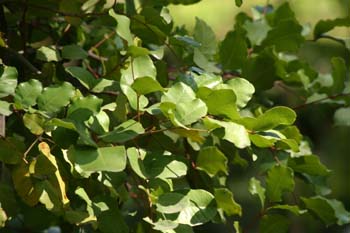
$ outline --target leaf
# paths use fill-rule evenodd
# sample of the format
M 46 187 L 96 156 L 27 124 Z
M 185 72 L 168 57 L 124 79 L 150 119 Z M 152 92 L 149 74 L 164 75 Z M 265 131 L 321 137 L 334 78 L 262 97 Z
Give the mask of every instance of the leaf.
M 65 45 L 67 46 L 63 46 L 62 51 L 62 58 L 67 59 L 75 60 L 79 59 L 83 59 L 87 58 L 88 54 L 83 48 L 77 45 Z
M 235 2 L 236 6 L 240 7 L 242 5 L 243 1 L 244 0 L 235 0 Z
M 137 78 L 133 83 L 131 87 L 139 94 L 147 94 L 158 91 L 164 91 L 164 88 L 160 85 L 158 81 L 153 78 L 149 77 L 140 77 L 142 78 Z
M 35 206 L 39 201 L 40 196 L 41 194 L 35 187 L 29 172 L 29 166 L 23 161 L 17 165 L 12 172 L 12 179 L 14 183 L 14 187 L 17 193 L 26 204 L 30 206 Z
M 177 103 L 184 103 L 189 102 L 195 99 L 196 97 L 194 91 L 187 85 L 181 82 L 178 82 L 171 86 L 167 92 L 163 94 L 162 99 L 161 97 L 161 102 L 171 102 L 176 104 Z
M 242 77 L 246 78 L 250 83 L 253 83 L 256 90 L 258 92 L 272 88 L 274 81 L 280 79 L 283 75 L 282 70 L 283 72 L 283 67 L 281 67 L 281 63 L 276 56 L 275 52 L 271 48 L 267 48 L 262 51 L 256 56 L 249 58 L 242 68 Z
M 55 47 L 51 47 L 43 46 L 36 51 L 36 58 L 39 60 L 48 62 L 55 61 L 60 61 L 61 59 L 59 52 L 57 51 Z
M 124 122 L 116 127 L 111 131 L 103 135 L 99 136 L 99 138 L 106 142 L 121 143 L 125 142 L 132 139 L 145 132 L 144 129 L 140 123 L 131 119 L 125 122 Z
M 239 118 L 239 115 L 236 104 L 236 96 L 233 90 L 227 89 L 211 90 L 207 88 L 200 88 L 197 93 L 198 97 L 202 99 L 204 101 L 208 108 L 208 112 L 211 114 L 219 116 L 225 116 L 232 120 Z
M 300 215 L 305 213 L 308 211 L 306 210 L 300 210 L 300 208 L 298 206 L 294 205 L 275 205 L 266 209 L 269 210 L 276 210 L 274 209 L 282 210 L 286 210 L 296 215 Z
M 35 79 L 30 79 L 29 81 L 21 83 L 17 86 L 14 97 L 14 100 L 16 104 L 20 104 L 22 107 L 27 108 L 32 106 L 36 104 L 38 96 L 41 94 L 43 88 L 41 82 Z
M 314 37 L 317 38 L 318 38 L 323 34 L 331 30 L 336 27 L 343 26 L 349 27 L 350 25 L 350 17 L 345 17 L 347 18 L 338 18 L 330 20 L 320 20 L 316 25 L 314 29 Z
M 190 190 L 186 189 L 184 190 L 178 190 L 173 192 L 182 194 L 187 197 L 190 201 L 190 205 L 187 206 L 180 211 L 178 216 L 175 222 L 192 226 L 200 225 L 205 223 L 213 219 L 217 212 L 215 203 L 214 196 L 210 193 L 204 190 L 200 189 L 192 189 Z
M 268 33 L 266 38 L 262 41 L 262 46 L 274 46 L 276 50 L 276 51 L 280 52 L 283 51 L 296 52 L 301 45 L 304 41 L 304 37 L 301 34 L 303 28 L 294 20 L 283 20 L 278 23 L 276 27 L 272 28 Z
M 214 62 L 209 61 L 205 56 L 199 49 L 195 48 L 194 51 L 194 53 L 193 60 L 196 65 L 201 68 L 207 72 L 212 73 L 220 73 L 220 69 L 216 67 Z
M 129 46 L 132 45 L 133 45 L 133 35 L 131 34 L 130 27 L 130 19 L 127 17 L 123 15 L 116 14 L 114 10 L 112 9 L 109 10 L 109 15 L 114 18 L 117 22 L 117 25 L 116 30 L 117 34 L 125 40 L 126 40 Z
M 66 72 L 67 72 L 75 78 L 86 88 L 90 90 L 97 85 L 98 81 L 98 80 L 94 78 L 94 77 L 90 72 L 85 69 L 81 67 L 70 66 L 65 68 Z
M 123 171 L 126 166 L 126 152 L 124 146 L 114 146 L 112 147 L 88 148 L 89 147 L 71 147 L 68 152 L 68 157 L 71 162 L 75 165 L 76 170 L 80 173 L 86 173 L 103 171 L 118 172 Z
M 290 168 L 282 166 L 283 165 L 277 165 L 279 166 L 275 166 L 268 170 L 266 181 L 266 194 L 270 201 L 274 202 L 278 202 L 282 200 L 282 196 L 283 192 L 289 191 L 289 192 L 293 191 L 295 183 L 294 182 L 294 176 L 293 172 Z
M 215 199 L 219 208 L 223 209 L 224 212 L 229 216 L 236 215 L 241 216 L 242 214 L 242 210 L 241 206 L 237 203 L 235 201 L 232 192 L 226 188 L 216 188 L 214 191 Z
M 127 153 L 128 157 L 131 167 L 135 173 L 143 179 L 150 178 L 170 179 L 179 178 L 187 174 L 187 168 L 186 164 L 177 157 L 172 155 L 164 155 L 156 153 L 147 152 L 143 150 L 134 148 L 128 148 Z
M 334 117 L 334 121 L 336 125 L 341 126 L 350 126 L 350 109 L 348 106 L 347 108 L 343 107 L 344 108 L 338 108 L 335 112 Z
M 244 108 L 252 97 L 255 91 L 255 89 L 253 85 L 248 81 L 246 79 L 240 78 L 230 79 L 226 84 L 231 88 L 232 88 L 236 96 L 236 103 L 239 108 Z
M 93 95 L 88 95 L 90 96 L 82 97 L 78 98 L 73 101 L 69 107 L 67 113 L 68 118 L 73 119 L 75 119 L 74 115 L 75 111 L 78 111 L 83 109 L 89 111 L 90 115 L 95 115 L 99 113 L 100 111 L 103 100 Z M 76 121 L 82 120 L 83 117 L 79 114 L 78 115 Z
M 60 173 L 56 158 L 55 156 L 51 154 L 49 145 L 45 142 L 41 142 L 38 146 L 39 150 L 43 156 L 45 156 L 52 166 L 54 166 L 56 170 L 54 172 L 55 180 L 52 184 L 55 188 L 55 193 L 60 196 L 59 197 L 63 205 L 69 204 L 69 200 L 66 193 L 66 184 L 63 179 Z M 35 169 L 39 168 L 36 165 Z
M 335 211 L 326 198 L 319 196 L 315 196 L 317 197 L 307 198 L 301 197 L 301 199 L 304 203 L 307 209 L 311 210 L 315 215 L 319 218 L 328 226 L 335 223 L 337 221 L 337 217 L 336 216 Z
M 314 155 L 305 155 L 307 156 L 294 157 L 290 157 L 288 160 L 288 167 L 293 168 L 294 172 L 305 173 L 310 175 L 319 176 L 326 176 L 330 174 L 330 171 L 322 164 L 321 163 L 318 157 Z
M 347 71 L 346 65 L 344 59 L 343 59 L 339 57 L 333 57 L 331 60 L 332 68 L 332 72 L 333 84 L 331 88 L 331 94 L 336 94 L 340 93 L 344 90 Z
M 38 97 L 37 102 L 39 109 L 43 111 L 50 113 L 48 114 L 53 114 L 58 112 L 64 107 L 69 104 L 70 100 L 74 96 L 75 92 L 75 88 L 69 83 L 65 82 L 60 85 L 57 85 L 44 88 L 44 89 L 40 96 Z
M 222 137 L 223 139 L 228 141 L 232 143 L 238 148 L 244 148 L 250 146 L 250 141 L 248 133 L 244 126 L 237 124 L 233 122 L 229 122 L 221 121 L 213 119 L 206 117 L 203 121 L 205 125 L 210 131 L 219 128 L 224 128 L 224 134 Z
M 339 225 L 349 224 L 350 222 L 350 212 L 346 211 L 342 203 L 337 200 L 333 199 L 327 199 L 323 197 L 319 196 L 314 196 L 316 197 L 306 198 L 301 197 L 302 200 L 308 209 L 310 210 L 318 217 L 328 226 L 332 224 L 336 223 Z
M 261 115 L 254 119 L 255 118 L 245 118 L 240 122 L 244 125 L 249 129 L 256 131 L 262 131 L 275 128 L 276 127 L 282 125 L 289 125 L 293 124 L 296 119 L 296 113 L 291 109 L 287 107 L 279 106 L 278 106 L 270 109 L 269 109 Z
M 37 135 L 41 135 L 44 131 L 45 118 L 42 116 L 38 114 L 33 114 L 25 113 L 23 117 L 23 122 L 25 126 L 29 129 L 32 134 Z
M 197 121 L 201 118 L 205 116 L 207 113 L 207 107 L 203 101 L 199 99 L 194 99 L 194 100 L 187 102 L 179 102 L 179 103 L 175 105 L 175 104 L 165 102 L 161 103 L 160 108 L 164 115 L 168 117 L 175 126 L 186 128 L 186 125 L 189 125 Z
M 205 57 L 210 58 L 214 55 L 216 54 L 217 45 L 216 40 L 216 36 L 214 32 L 206 22 L 196 17 L 196 21 L 194 29 L 194 34 L 193 36 L 196 41 L 200 43 L 200 47 L 198 49 Z
M 0 100 L 0 122 L 5 122 L 5 116 L 10 116 L 12 114 L 11 105 L 11 104 L 5 101 Z M 4 132 L 5 128 L 5 124 L 0 123 L 1 124 L 0 128 L 0 132 Z M 3 134 L 1 133 L 0 133 L 1 136 Z
M 270 215 L 264 215 L 261 220 L 259 226 L 259 232 L 264 233 L 287 233 L 290 222 L 285 216 L 274 214 L 272 215 L 268 214 Z
M 205 147 L 201 149 L 197 157 L 196 163 L 196 167 L 199 169 L 204 171 L 211 177 L 215 176 L 220 171 L 226 174 L 227 176 L 228 172 L 227 163 L 228 161 L 226 157 L 218 148 L 214 146 L 209 146 L 211 147 Z
M 246 20 L 243 26 L 244 28 L 247 32 L 247 36 L 252 44 L 255 45 L 261 45 L 262 42 L 266 37 L 271 28 L 266 21 L 267 20 L 262 19 L 260 20 L 252 21 Z
M 225 38 L 222 43 L 219 50 L 220 57 L 220 61 L 223 67 L 223 69 L 233 70 L 238 69 L 242 67 L 247 58 L 247 45 L 246 43 L 244 34 L 240 31 L 231 31 L 226 34 Z
M 193 4 L 202 0 L 169 0 L 170 3 L 175 4 L 181 4 L 186 5 Z
M 258 195 L 258 196 L 260 200 L 261 206 L 264 207 L 265 199 L 265 188 L 261 186 L 261 182 L 253 177 L 253 178 L 250 179 L 249 184 L 249 192 L 253 195 Z
M 181 211 L 190 205 L 190 201 L 189 198 L 182 194 L 174 192 L 175 193 L 165 193 L 158 197 L 157 204 L 156 204 L 158 213 L 159 212 L 167 214 L 176 213 L 177 213 Z
M 0 207 L 0 228 L 1 228 L 5 227 L 7 219 L 8 219 L 7 215 L 3 208 Z
M 25 146 L 23 142 L 18 139 L 14 137 L 7 137 L 5 138 L 0 138 L 0 161 L 6 164 L 19 164 L 22 159 L 25 150 Z
M 0 64 L 0 98 L 5 97 L 9 95 L 12 95 L 15 91 L 15 89 L 17 85 L 17 78 L 18 74 L 16 69 L 15 67 L 5 66 Z
M 98 217 L 97 215 L 98 229 L 103 233 L 126 233 L 130 232 L 129 228 L 124 219 L 124 218 L 120 212 L 117 208 L 115 208 L 105 211 L 103 211 Z

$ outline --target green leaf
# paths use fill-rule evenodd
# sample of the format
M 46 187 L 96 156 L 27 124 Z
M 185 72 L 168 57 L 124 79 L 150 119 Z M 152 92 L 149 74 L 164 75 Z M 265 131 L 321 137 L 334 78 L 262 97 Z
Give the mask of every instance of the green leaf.
M 350 109 L 348 106 L 347 108 L 343 107 L 336 110 L 334 116 L 334 121 L 336 125 L 341 126 L 350 126 Z
M 27 108 L 32 106 L 35 105 L 38 97 L 41 93 L 43 88 L 41 82 L 35 79 L 30 79 L 29 81 L 21 83 L 17 86 L 14 97 L 14 100 L 16 104 L 20 104 L 22 107 Z
M 273 50 L 268 48 L 262 51 L 256 56 L 250 58 L 244 65 L 242 69 L 242 77 L 246 78 L 250 82 L 254 84 L 255 89 L 259 92 L 268 89 L 272 88 L 275 81 L 279 79 L 283 76 L 281 64 Z
M 236 6 L 240 7 L 242 5 L 243 1 L 244 0 L 235 0 L 235 2 Z
M 90 72 L 85 69 L 81 67 L 70 66 L 65 68 L 66 71 L 75 78 L 86 88 L 90 90 L 94 87 L 95 87 L 98 82 L 98 81 Z
M 242 210 L 241 206 L 237 203 L 235 201 L 232 192 L 226 188 L 216 188 L 214 193 L 216 202 L 217 202 L 218 208 L 222 209 L 228 216 L 235 215 L 241 216 L 242 214 Z
M 269 136 L 269 138 L 262 135 L 256 134 L 249 134 L 249 138 L 254 145 L 261 148 L 269 148 L 273 146 L 277 140 L 278 139 L 270 138 Z
M 190 201 L 190 205 L 187 206 L 180 211 L 178 216 L 175 222 L 192 226 L 200 225 L 205 223 L 213 219 L 217 212 L 216 209 L 216 205 L 214 200 L 214 196 L 210 193 L 204 190 L 200 189 L 193 189 L 189 190 L 179 190 L 174 192 L 185 195 Z
M 330 171 L 322 164 L 321 163 L 318 157 L 314 155 L 305 155 L 307 156 L 294 157 L 290 157 L 288 160 L 288 166 L 294 170 L 294 172 L 305 173 L 310 175 L 319 176 L 326 176 L 330 174 Z
M 345 82 L 347 74 L 347 70 L 346 65 L 344 59 L 343 59 L 339 57 L 333 57 L 331 60 L 332 68 L 332 72 L 333 84 L 331 88 L 331 94 L 338 94 L 342 92 L 344 90 L 345 86 Z
M 267 20 L 262 19 L 261 20 L 253 21 L 251 21 L 247 20 L 244 24 L 243 26 L 244 28 L 247 32 L 247 36 L 252 44 L 255 45 L 261 45 L 262 42 L 266 37 L 271 28 L 266 21 Z
M 232 88 L 236 96 L 236 103 L 239 108 L 244 108 L 252 97 L 255 91 L 255 89 L 253 85 L 248 81 L 246 79 L 240 78 L 230 79 L 226 84 L 231 88 Z
M 301 198 L 304 203 L 309 210 L 310 210 L 318 217 L 328 226 L 332 224 L 336 223 L 339 225 L 349 224 L 350 222 L 350 212 L 346 211 L 342 203 L 337 200 L 333 199 L 327 199 L 323 197 L 319 196 L 314 196 L 316 197 L 306 198 Z
M 15 89 L 17 85 L 17 78 L 18 74 L 16 68 L 14 67 L 7 66 L 1 65 L 0 68 L 0 98 L 5 97 L 9 95 L 12 95 L 15 91 Z
M 48 177 L 48 182 L 50 182 L 50 187 L 51 185 L 53 189 L 52 191 L 54 194 L 59 200 L 59 205 L 65 205 L 69 203 L 69 200 L 66 193 L 66 184 L 61 175 L 58 165 L 57 161 L 56 156 L 52 155 L 48 144 L 44 142 L 40 142 L 38 146 L 39 152 L 40 150 L 41 155 L 38 156 L 36 161 L 35 164 L 35 170 L 34 175 L 40 175 L 40 173 Z M 47 167 L 53 167 L 52 174 L 49 174 L 52 172 L 46 173 L 45 171 L 48 171 Z M 40 163 L 40 161 L 45 161 L 44 163 Z M 43 194 L 42 194 L 40 198 L 41 199 Z M 43 173 L 44 170 L 44 174 Z
M 44 88 L 44 89 L 40 96 L 38 97 L 37 102 L 39 109 L 43 111 L 50 113 L 48 114 L 53 114 L 58 112 L 64 107 L 69 104 L 70 100 L 74 96 L 75 92 L 75 88 L 69 83 L 65 82 L 60 85 L 57 85 Z
M 134 148 L 128 148 L 127 152 L 129 161 L 132 169 L 139 176 L 144 179 L 148 178 L 152 178 L 169 179 L 179 178 L 187 174 L 187 168 L 186 164 L 177 157 L 172 155 L 163 155 L 156 153 L 147 152 L 143 150 Z
M 195 47 L 194 52 L 193 60 L 196 65 L 201 68 L 207 72 L 212 73 L 220 73 L 220 69 L 216 67 L 214 62 L 209 61 L 209 59 L 198 49 L 196 48 Z
M 244 125 L 249 129 L 256 131 L 262 131 L 275 128 L 276 127 L 282 125 L 289 125 L 293 124 L 296 119 L 296 113 L 291 109 L 287 107 L 282 106 L 279 106 L 269 109 L 261 115 L 256 118 L 243 118 L 241 122 Z
M 264 207 L 265 199 L 265 188 L 261 186 L 261 182 L 253 177 L 253 178 L 250 179 L 249 184 L 249 192 L 253 195 L 258 195 L 258 196 L 260 200 L 261 206 Z
M 181 211 L 190 205 L 190 201 L 188 197 L 182 194 L 174 192 L 175 193 L 165 193 L 160 196 L 159 197 L 156 204 L 158 213 L 159 212 L 167 214 L 176 213 L 177 213 Z
M 290 222 L 287 217 L 280 215 L 275 214 L 271 215 L 264 215 L 261 220 L 259 226 L 259 232 L 264 233 L 287 233 Z
M 99 215 L 97 216 L 98 228 L 102 233 L 126 233 L 130 232 L 128 226 L 125 221 L 124 218 L 120 212 L 116 207 L 112 209 L 105 211 L 104 211 Z
M 296 215 L 300 215 L 305 213 L 308 211 L 306 210 L 300 210 L 300 208 L 298 206 L 294 205 L 275 205 L 266 209 L 269 210 L 276 210 L 274 209 L 282 210 L 286 210 Z
M 122 143 L 132 139 L 145 132 L 144 129 L 140 123 L 131 119 L 125 122 L 124 122 L 116 127 L 111 131 L 103 135 L 99 136 L 99 138 L 103 140 L 103 141 L 115 143 Z
M 29 129 L 32 134 L 37 135 L 41 135 L 44 131 L 45 118 L 42 116 L 38 114 L 33 114 L 25 113 L 25 114 L 23 117 L 23 122 L 25 126 Z
M 197 94 L 199 98 L 200 98 L 204 101 L 208 108 L 208 112 L 211 114 L 219 116 L 225 116 L 233 120 L 239 118 L 239 115 L 236 104 L 236 96 L 233 90 L 227 89 L 212 90 L 203 87 L 198 90 Z
M 186 128 L 186 125 L 189 125 L 197 121 L 201 118 L 205 116 L 207 113 L 207 107 L 203 101 L 199 99 L 193 99 L 195 100 L 184 102 L 179 102 L 176 105 L 168 102 L 165 102 L 161 103 L 160 108 L 165 116 L 167 116 L 175 126 L 183 127 Z
M 293 170 L 287 167 L 281 165 L 277 165 L 268 170 L 266 181 L 266 194 L 270 201 L 274 202 L 278 202 L 282 200 L 282 196 L 283 192 L 289 191 L 289 192 L 293 191 L 295 183 L 294 182 L 294 177 Z
M 328 226 L 335 223 L 337 220 L 335 213 L 335 211 L 330 204 L 326 198 L 318 196 L 310 198 L 307 198 L 301 197 L 301 199 L 304 203 L 307 209 L 311 211 L 319 218 Z
M 95 115 L 100 112 L 101 107 L 103 100 L 92 95 L 88 95 L 90 96 L 82 97 L 78 98 L 73 101 L 69 107 L 67 113 L 68 118 L 73 119 L 75 119 L 74 115 L 73 117 L 72 114 L 76 111 L 83 110 L 81 109 L 88 110 L 90 114 L 91 115 Z M 79 114 L 75 117 L 78 118 L 75 120 L 82 120 L 82 118 Z
M 16 164 L 20 162 L 23 156 L 25 150 L 25 146 L 23 142 L 16 138 L 12 137 L 9 137 L 5 138 L 0 138 L 0 161 L 6 164 Z
M 117 22 L 116 33 L 122 38 L 127 41 L 128 45 L 133 45 L 133 35 L 131 34 L 130 27 L 130 19 L 127 17 L 123 15 L 116 14 L 113 9 L 110 9 L 109 11 L 109 15 L 114 18 Z
M 37 50 L 36 57 L 39 60 L 48 62 L 55 61 L 60 61 L 61 59 L 59 52 L 53 47 L 42 46 Z
M 210 131 L 219 128 L 224 128 L 224 134 L 222 137 L 223 139 L 228 141 L 232 143 L 238 148 L 244 148 L 250 146 L 250 141 L 248 133 L 244 126 L 237 124 L 233 122 L 229 122 L 221 121 L 213 119 L 207 117 L 207 118 L 203 119 L 203 121 L 205 125 Z
M 116 146 L 112 147 L 101 147 L 97 149 L 93 148 L 83 147 L 71 147 L 68 152 L 68 157 L 71 162 L 75 165 L 75 169 L 80 173 L 88 172 L 108 171 L 113 172 L 119 172 L 124 170 L 126 166 L 126 152 L 124 146 Z
M 137 78 L 133 83 L 131 87 L 139 94 L 147 94 L 158 91 L 164 91 L 164 88 L 160 85 L 158 81 L 153 78 L 149 77 L 140 77 L 142 78 Z
M 77 45 L 66 45 L 68 46 L 63 46 L 62 51 L 62 58 L 67 59 L 75 60 L 79 59 L 83 59 L 87 58 L 88 54 L 83 48 Z
M 301 34 L 303 28 L 294 20 L 283 20 L 278 23 L 278 25 L 268 32 L 267 37 L 263 40 L 262 45 L 265 46 L 274 46 L 276 50 L 276 51 L 280 52 L 283 51 L 296 52 L 301 45 L 304 41 L 304 37 Z
M 6 213 L 3 208 L 0 207 L 0 228 L 6 227 L 5 226 L 6 222 L 8 218 Z
M 196 167 L 201 170 L 205 171 L 208 175 L 212 177 L 216 175 L 216 174 L 221 171 L 227 175 L 228 174 L 227 161 L 228 161 L 226 157 L 218 148 L 214 146 L 209 146 L 211 147 L 205 147 L 201 149 L 198 155 L 196 162 Z
M 195 99 L 196 97 L 194 91 L 187 85 L 181 82 L 178 82 L 171 86 L 167 92 L 163 94 L 162 99 L 161 97 L 161 102 L 171 102 L 176 104 L 177 103 L 184 103 L 189 102 Z
M 336 27 L 342 26 L 349 27 L 350 25 L 350 17 L 345 17 L 347 18 L 338 18 L 330 20 L 320 20 L 316 25 L 314 29 L 314 37 L 317 38 L 318 38 L 323 34 L 331 30 Z
M 186 5 L 193 4 L 202 0 L 169 0 L 170 3 L 175 4 L 181 4 Z
M 11 104 L 5 101 L 0 100 L 0 115 L 3 115 L 0 117 L 0 121 L 2 120 L 1 117 L 8 116 L 12 114 L 11 105 Z M 0 132 L 2 132 L 2 128 L 1 127 Z M 2 127 L 6 127 L 4 126 L 2 125 Z
M 244 62 L 246 61 L 247 57 L 247 46 L 244 34 L 240 31 L 231 31 L 227 33 L 227 34 L 220 47 L 219 53 L 220 55 L 220 60 L 224 70 L 225 69 L 233 70 L 241 68 Z
M 194 29 L 194 34 L 193 36 L 195 40 L 201 44 L 201 45 L 198 49 L 205 57 L 210 58 L 214 55 L 216 54 L 217 46 L 216 40 L 216 36 L 214 32 L 206 22 L 196 17 L 196 21 Z

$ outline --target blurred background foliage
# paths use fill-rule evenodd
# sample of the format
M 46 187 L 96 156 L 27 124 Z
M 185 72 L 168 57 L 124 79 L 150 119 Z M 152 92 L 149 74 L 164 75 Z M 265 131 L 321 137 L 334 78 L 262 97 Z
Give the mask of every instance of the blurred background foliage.
M 303 134 L 310 138 L 314 153 L 318 154 L 323 162 L 332 170 L 334 171 L 328 181 L 330 186 L 333 190 L 332 196 L 344 202 L 346 209 L 350 209 L 350 161 L 350 127 L 340 126 L 334 126 L 333 121 L 334 107 L 326 104 L 321 104 L 317 105 L 311 105 L 297 110 L 298 116 L 297 123 Z M 232 29 L 235 17 L 239 12 L 243 11 L 252 16 L 253 6 L 263 6 L 270 4 L 276 7 L 287 1 L 275 0 L 268 1 L 264 0 L 246 0 L 240 8 L 236 7 L 233 0 L 202 0 L 199 3 L 185 6 L 181 5 L 171 5 L 169 8 L 175 24 L 179 26 L 183 25 L 190 30 L 194 27 L 196 17 L 204 20 L 212 27 L 219 39 L 222 39 L 228 31 Z M 292 9 L 295 11 L 296 17 L 301 24 L 309 27 L 311 33 L 316 23 L 316 22 L 322 19 L 331 19 L 344 17 L 350 15 L 350 0 L 290 0 L 289 3 Z M 303 52 L 299 55 L 317 70 L 322 73 L 330 72 L 330 61 L 331 57 L 339 56 L 344 58 L 348 66 L 350 66 L 350 53 L 344 47 L 333 41 L 324 39 L 317 42 L 308 42 L 299 50 Z M 251 174 L 244 172 L 238 167 L 233 169 L 234 173 L 231 176 L 231 187 L 235 192 L 236 197 L 243 205 L 243 209 L 249 209 L 252 213 L 243 213 L 247 216 L 258 211 L 257 202 L 251 203 L 251 199 L 247 189 L 248 180 Z M 336 227 L 325 229 L 320 222 L 310 218 L 305 220 L 308 224 L 295 224 L 291 232 L 339 232 L 350 233 L 350 227 Z M 296 96 L 283 90 L 277 91 L 273 93 L 275 101 L 288 106 L 293 106 L 293 100 Z M 350 37 L 350 33 L 349 28 L 341 27 L 337 27 L 328 34 L 341 38 Z M 219 232 L 220 225 L 213 225 L 211 230 Z M 300 225 L 308 226 L 308 229 L 300 229 Z M 208 233 L 208 226 L 202 231 Z M 249 225 L 249 221 L 242 224 Z M 313 36 L 310 32 L 310 38 Z

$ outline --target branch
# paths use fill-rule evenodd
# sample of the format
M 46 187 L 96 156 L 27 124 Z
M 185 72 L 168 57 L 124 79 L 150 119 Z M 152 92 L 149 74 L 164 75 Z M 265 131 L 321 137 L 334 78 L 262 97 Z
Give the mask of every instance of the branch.
M 327 39 L 332 40 L 336 42 L 341 44 L 342 45 L 346 47 L 346 44 L 344 40 L 340 38 L 336 38 L 336 37 L 324 34 L 322 35 L 321 35 L 317 37 L 310 41 L 315 42 L 316 42 L 320 39 Z
M 16 51 L 10 48 L 0 46 L 0 58 L 7 62 L 15 61 L 15 63 L 19 62 L 22 66 L 26 67 L 32 72 L 37 74 L 41 74 L 41 71 L 39 70 L 30 63 L 24 56 L 20 54 Z
M 322 101 L 330 99 L 334 99 L 340 97 L 350 96 L 350 93 L 341 93 L 339 94 L 333 95 L 322 98 L 311 102 L 305 103 L 291 108 L 294 110 L 297 110 L 307 107 L 307 106 L 322 102 Z

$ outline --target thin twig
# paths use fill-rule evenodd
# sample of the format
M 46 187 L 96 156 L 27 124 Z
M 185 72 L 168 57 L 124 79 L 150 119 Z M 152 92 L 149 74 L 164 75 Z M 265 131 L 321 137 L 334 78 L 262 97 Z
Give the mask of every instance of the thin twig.
M 322 98 L 311 102 L 305 103 L 291 108 L 294 110 L 297 110 L 307 107 L 307 106 L 322 102 L 322 101 L 330 99 L 334 99 L 340 97 L 350 96 L 350 93 L 341 93 L 339 94 L 333 95 Z
M 27 155 L 38 141 L 40 140 L 41 136 L 38 136 L 34 141 L 27 149 L 24 153 L 23 156 L 23 160 L 27 163 L 28 163 L 26 159 Z

